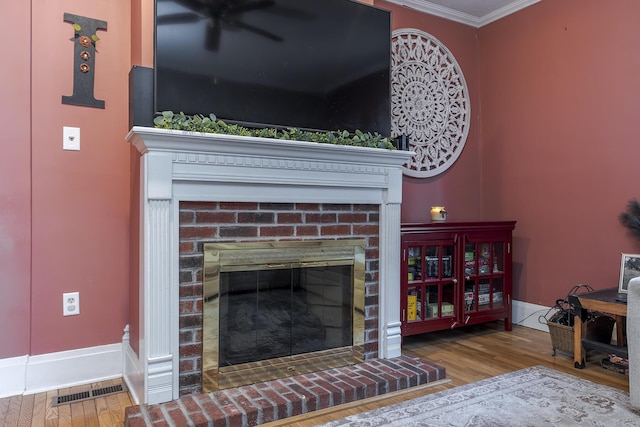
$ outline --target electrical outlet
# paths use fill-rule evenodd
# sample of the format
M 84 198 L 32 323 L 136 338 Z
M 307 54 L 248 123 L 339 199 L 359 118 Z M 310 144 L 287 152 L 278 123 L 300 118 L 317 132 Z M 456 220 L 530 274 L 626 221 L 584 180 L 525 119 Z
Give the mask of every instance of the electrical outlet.
M 80 309 L 79 292 L 72 292 L 70 293 L 63 293 L 63 316 L 77 315 L 80 314 Z
M 80 128 L 76 127 L 71 127 L 63 126 L 63 150 L 71 150 L 80 151 Z

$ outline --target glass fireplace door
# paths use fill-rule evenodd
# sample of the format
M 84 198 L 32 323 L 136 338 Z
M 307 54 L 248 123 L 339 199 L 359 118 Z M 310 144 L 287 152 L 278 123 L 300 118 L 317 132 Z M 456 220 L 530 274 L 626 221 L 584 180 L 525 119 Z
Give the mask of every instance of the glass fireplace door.
M 298 268 L 277 268 L 265 270 L 224 272 L 220 273 L 219 356 L 219 366 L 228 366 L 348 346 L 352 344 L 351 324 L 352 302 L 352 266 L 338 266 Z

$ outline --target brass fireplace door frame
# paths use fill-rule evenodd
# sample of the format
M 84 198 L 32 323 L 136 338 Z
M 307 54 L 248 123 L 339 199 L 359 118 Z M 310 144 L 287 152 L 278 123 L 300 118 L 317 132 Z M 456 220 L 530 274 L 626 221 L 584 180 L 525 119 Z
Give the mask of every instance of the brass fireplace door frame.
M 364 358 L 363 346 L 364 342 L 365 251 L 365 239 L 336 240 L 204 243 L 203 312 L 203 342 L 202 385 L 204 393 L 231 387 L 348 365 L 362 362 Z M 224 272 L 309 267 L 335 266 L 336 265 L 353 265 L 353 278 L 352 329 L 353 342 L 351 346 L 224 367 L 220 367 L 218 357 L 220 273 Z M 211 335 L 214 339 L 205 339 L 205 333 Z

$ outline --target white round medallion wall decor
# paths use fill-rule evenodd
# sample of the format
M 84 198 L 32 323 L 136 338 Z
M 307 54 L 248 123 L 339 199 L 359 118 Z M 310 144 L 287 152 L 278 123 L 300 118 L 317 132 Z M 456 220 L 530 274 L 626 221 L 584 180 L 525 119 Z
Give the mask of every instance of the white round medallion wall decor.
M 462 72 L 457 62 L 449 50 L 432 35 L 417 29 L 399 29 L 392 32 L 391 121 L 392 135 L 407 135 L 410 150 L 417 153 L 403 166 L 403 174 L 420 178 L 432 177 L 445 171 L 456 161 L 463 149 L 469 132 L 470 116 L 470 103 L 467 86 Z

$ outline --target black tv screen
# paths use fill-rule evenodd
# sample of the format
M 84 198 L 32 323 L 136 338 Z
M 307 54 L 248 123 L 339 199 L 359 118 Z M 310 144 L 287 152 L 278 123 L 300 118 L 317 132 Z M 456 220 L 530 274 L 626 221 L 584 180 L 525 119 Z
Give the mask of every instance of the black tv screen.
M 189 115 L 214 113 L 218 118 L 229 122 L 258 127 L 294 127 L 303 129 L 377 132 L 385 136 L 390 135 L 390 72 L 391 14 L 387 11 L 350 0 L 156 0 L 155 65 L 155 110 L 181 112 Z

